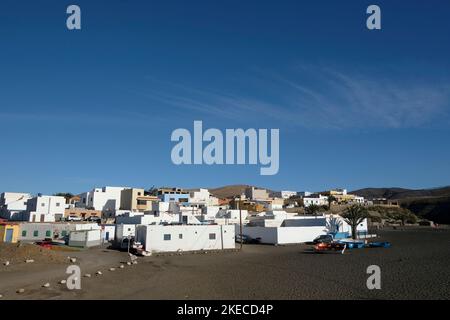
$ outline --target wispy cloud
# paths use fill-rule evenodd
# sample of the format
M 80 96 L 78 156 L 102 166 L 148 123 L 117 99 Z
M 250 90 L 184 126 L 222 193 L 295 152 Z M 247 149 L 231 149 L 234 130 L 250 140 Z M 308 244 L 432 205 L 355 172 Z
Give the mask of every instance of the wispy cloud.
M 257 81 L 247 83 L 249 91 L 244 94 L 238 94 L 230 89 L 225 93 L 208 89 L 200 89 L 178 84 L 163 82 L 142 93 L 147 98 L 182 110 L 201 115 L 227 119 L 257 119 L 278 121 L 285 125 L 324 129 L 369 128 L 398 128 L 419 127 L 449 118 L 450 110 L 450 82 L 425 81 L 418 79 L 405 79 L 381 78 L 362 73 L 347 73 L 328 68 L 310 66 L 285 74 L 266 72 L 260 73 Z

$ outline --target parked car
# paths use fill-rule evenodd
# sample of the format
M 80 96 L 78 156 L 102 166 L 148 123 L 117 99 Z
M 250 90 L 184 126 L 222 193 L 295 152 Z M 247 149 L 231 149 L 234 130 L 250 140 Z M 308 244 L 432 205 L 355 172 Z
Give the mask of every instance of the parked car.
M 317 237 L 313 240 L 313 244 L 326 243 L 330 243 L 334 240 L 332 235 L 328 234 L 326 235 L 321 235 Z
M 242 235 L 242 242 L 245 244 L 257 244 L 261 243 L 261 238 L 253 238 L 247 235 Z M 241 237 L 240 235 L 236 235 L 235 240 L 236 238 L 236 242 L 240 243 L 241 241 Z
M 77 216 L 69 216 L 68 218 L 67 216 L 67 221 L 82 221 L 82 218 Z
M 44 248 L 49 249 L 52 247 L 52 241 L 50 240 L 44 240 L 42 241 L 38 241 L 33 244 L 35 244 Z
M 88 218 L 87 221 L 92 222 L 102 223 L 101 222 L 101 218 L 94 216 L 92 216 Z

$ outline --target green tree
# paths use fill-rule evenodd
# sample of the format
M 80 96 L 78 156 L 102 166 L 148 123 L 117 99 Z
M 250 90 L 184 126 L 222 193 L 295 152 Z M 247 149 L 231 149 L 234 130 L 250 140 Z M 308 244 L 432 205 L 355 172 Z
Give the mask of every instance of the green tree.
M 329 195 L 331 196 L 328 196 L 327 201 L 328 199 L 328 208 L 329 212 L 331 210 L 331 206 L 332 202 L 336 201 L 336 199 L 333 195 Z
M 309 215 L 313 215 L 313 216 L 317 217 L 317 214 L 321 211 L 321 207 L 317 205 L 313 204 L 311 204 L 305 208 L 305 213 Z
M 351 226 L 352 232 L 352 237 L 353 239 L 357 239 L 357 226 L 361 223 L 369 216 L 366 208 L 360 205 L 353 205 L 349 207 L 341 215 L 345 222 Z

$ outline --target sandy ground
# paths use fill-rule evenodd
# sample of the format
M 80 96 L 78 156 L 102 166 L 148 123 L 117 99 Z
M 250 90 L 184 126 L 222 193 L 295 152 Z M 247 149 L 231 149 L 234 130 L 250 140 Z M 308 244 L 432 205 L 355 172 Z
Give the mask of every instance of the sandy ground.
M 4 299 L 450 299 L 450 229 L 436 231 L 428 228 L 385 230 L 379 232 L 380 239 L 392 242 L 393 248 L 354 249 L 344 254 L 313 254 L 308 245 L 277 246 L 255 245 L 246 245 L 242 252 L 231 252 L 158 256 L 139 258 L 139 264 L 119 269 L 118 265 L 127 260 L 127 253 L 100 248 L 70 253 L 81 267 L 82 274 L 91 273 L 91 278 L 82 278 L 82 290 L 69 290 L 57 281 L 66 278 L 65 269 L 70 263 L 41 263 L 0 266 L 0 292 Z M 373 263 L 381 267 L 382 290 L 368 290 L 366 286 L 367 275 L 366 268 Z M 21 294 L 15 293 L 18 288 L 24 288 L 25 292 Z M 50 288 L 40 287 L 47 282 L 51 284 Z M 96 276 L 96 270 L 101 270 L 104 275 Z M 107 271 L 111 267 L 115 267 L 116 271 Z

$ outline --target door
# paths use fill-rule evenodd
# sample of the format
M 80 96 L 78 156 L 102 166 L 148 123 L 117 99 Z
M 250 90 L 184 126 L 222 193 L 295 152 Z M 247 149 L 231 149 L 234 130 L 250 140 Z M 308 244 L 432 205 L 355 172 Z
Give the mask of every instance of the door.
M 107 241 L 109 241 L 109 232 L 106 232 L 105 239 Z
M 6 229 L 6 235 L 5 242 L 7 242 L 11 243 L 13 240 L 13 229 Z

